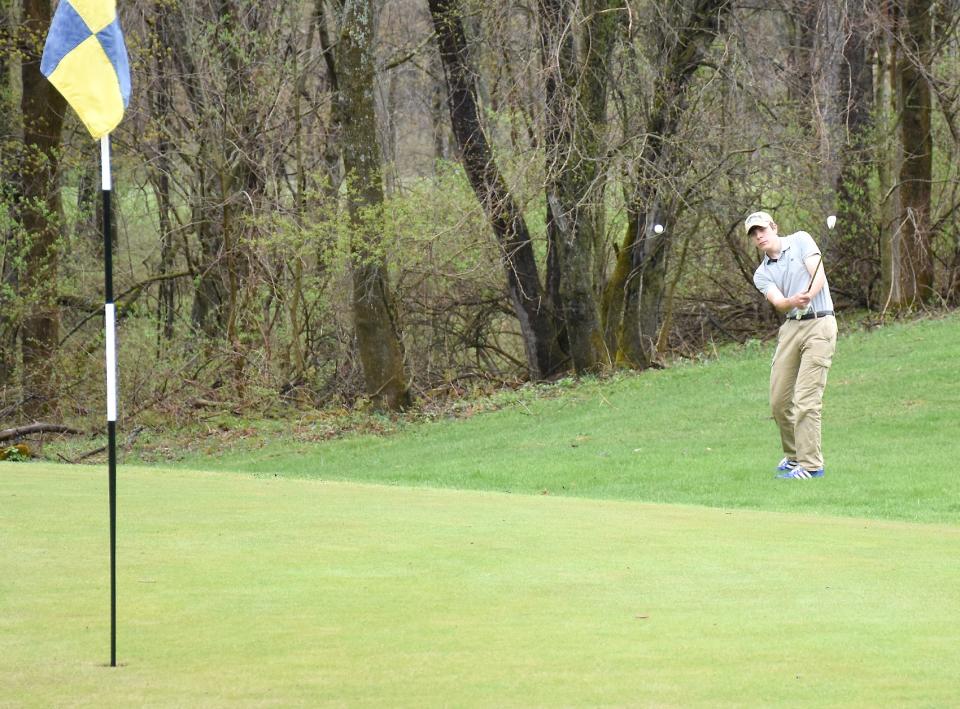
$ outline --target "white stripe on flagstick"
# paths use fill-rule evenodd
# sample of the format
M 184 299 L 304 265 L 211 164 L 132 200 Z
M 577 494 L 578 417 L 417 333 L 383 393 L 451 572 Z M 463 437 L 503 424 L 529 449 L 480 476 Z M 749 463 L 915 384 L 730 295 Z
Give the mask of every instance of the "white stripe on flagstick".
M 107 420 L 113 422 L 117 421 L 116 372 L 115 333 L 115 307 L 113 303 L 105 303 L 105 312 L 106 352 L 107 386 Z
M 101 137 L 101 145 L 102 191 L 111 191 L 112 187 L 110 163 L 109 134 Z

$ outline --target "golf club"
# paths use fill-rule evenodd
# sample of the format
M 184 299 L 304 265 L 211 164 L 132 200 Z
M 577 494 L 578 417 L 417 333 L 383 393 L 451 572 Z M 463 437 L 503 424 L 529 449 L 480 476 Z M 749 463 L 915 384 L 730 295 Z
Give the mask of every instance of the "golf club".
M 820 267 L 822 263 L 822 249 L 821 251 L 816 268 L 812 275 L 806 292 L 810 291 Z M 829 215 L 827 218 L 827 226 L 830 231 L 835 227 L 837 219 L 835 215 Z

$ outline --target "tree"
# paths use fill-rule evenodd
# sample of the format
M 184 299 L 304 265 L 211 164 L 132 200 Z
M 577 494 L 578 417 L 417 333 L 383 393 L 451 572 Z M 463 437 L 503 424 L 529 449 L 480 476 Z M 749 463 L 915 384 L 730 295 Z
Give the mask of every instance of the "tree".
M 151 162 L 151 179 L 156 197 L 160 244 L 159 275 L 163 276 L 172 271 L 175 257 L 174 236 L 174 205 L 172 179 L 174 149 L 170 136 L 169 125 L 173 119 L 173 78 L 174 70 L 168 53 L 173 45 L 173 31 L 174 14 L 169 6 L 169 0 L 154 0 L 149 22 L 151 45 L 152 74 L 153 82 L 148 86 L 151 105 L 151 117 L 154 122 L 154 158 Z M 157 306 L 158 344 L 171 341 L 174 333 L 175 297 L 175 284 L 173 280 L 165 280 L 160 282 Z
M 912 307 L 931 300 L 934 294 L 934 262 L 930 234 L 931 222 L 931 189 L 933 158 L 933 145 L 931 125 L 931 90 L 928 82 L 931 63 L 932 2 L 928 0 L 903 0 L 895 5 L 898 51 L 896 90 L 900 122 L 901 156 L 898 178 L 899 205 L 900 211 L 890 238 L 889 304 L 896 308 Z
M 337 59 L 337 76 L 340 115 L 349 118 L 341 121 L 342 137 L 341 144 L 352 232 L 350 242 L 355 328 L 368 396 L 378 406 L 400 411 L 410 404 L 410 396 L 403 364 L 403 353 L 387 280 L 387 264 L 381 238 L 383 201 L 382 162 L 377 134 L 375 90 L 374 37 L 374 6 L 372 0 L 339 0 L 341 30 Z
M 500 247 L 502 261 L 506 272 L 508 292 L 521 329 L 529 376 L 533 379 L 543 379 L 561 371 L 564 365 L 562 354 L 557 345 L 557 333 L 552 314 L 548 309 L 527 224 L 495 160 L 481 121 L 474 71 L 469 63 L 468 45 L 462 18 L 462 8 L 459 0 L 428 0 L 447 83 L 447 99 L 453 130 L 464 169 L 475 193 L 489 220 Z
M 655 224 L 675 222 L 678 211 L 677 200 L 665 177 L 676 174 L 680 167 L 680 154 L 674 138 L 686 108 L 691 79 L 705 61 L 731 7 L 728 0 L 674 0 L 658 10 L 667 14 L 653 23 L 654 49 L 658 57 L 651 98 L 644 116 L 638 157 L 627 188 L 627 230 L 623 243 L 618 250 L 615 269 L 603 295 L 603 325 L 607 346 L 621 365 L 639 368 L 649 367 L 654 361 L 666 286 L 666 270 L 672 230 L 655 231 Z
M 16 359 L 18 318 L 13 313 L 17 290 L 17 270 L 15 266 L 15 243 L 13 225 L 13 210 L 19 188 L 19 180 L 15 154 L 19 153 L 19 143 L 14 118 L 17 112 L 16 101 L 11 90 L 14 67 L 14 20 L 11 0 L 0 0 L 0 388 L 5 387 L 9 384 L 14 373 Z
M 874 97 L 873 46 L 866 2 L 853 6 L 843 5 L 840 23 L 843 43 L 838 75 L 839 83 L 836 94 L 841 131 L 840 166 L 836 183 L 837 209 L 841 227 L 822 247 L 830 265 L 831 291 L 863 307 L 876 305 L 880 273 L 879 229 L 874 214 L 874 197 L 870 189 L 871 177 L 874 173 L 876 156 L 872 146 Z
M 18 232 L 23 262 L 19 285 L 20 296 L 28 305 L 20 328 L 25 408 L 28 415 L 38 415 L 54 406 L 57 393 L 53 384 L 53 356 L 58 346 L 59 316 L 56 295 L 62 209 L 59 185 L 59 152 L 64 112 L 66 108 L 65 100 L 40 72 L 40 60 L 52 13 L 50 0 L 24 0 L 20 35 L 22 95 L 21 102 L 24 135 L 20 169 L 21 191 L 18 218 Z
M 618 20 L 613 3 L 607 0 L 589 0 L 583 4 L 570 0 L 539 0 L 539 10 L 545 105 L 544 147 L 547 165 L 546 203 L 549 257 L 547 278 L 554 311 L 558 314 L 562 338 L 577 373 L 594 370 L 608 359 L 601 332 L 594 261 L 603 257 L 596 252 L 603 227 L 603 200 L 608 158 L 601 150 L 607 108 L 608 64 L 615 38 Z

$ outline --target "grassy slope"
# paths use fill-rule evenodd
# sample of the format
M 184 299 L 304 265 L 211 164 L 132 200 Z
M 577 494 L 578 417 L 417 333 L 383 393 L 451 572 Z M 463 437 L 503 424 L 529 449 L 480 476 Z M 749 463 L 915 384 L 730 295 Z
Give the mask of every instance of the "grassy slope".
M 104 668 L 108 650 L 104 474 L 100 469 L 0 463 L 0 706 L 603 706 L 949 706 L 955 702 L 960 662 L 960 564 L 955 564 L 960 528 L 949 526 L 535 496 L 398 488 L 123 467 L 120 486 L 119 670 Z
M 630 377 L 611 383 L 585 383 L 561 398 L 537 401 L 467 420 L 418 426 L 393 437 L 359 437 L 317 444 L 296 443 L 280 438 L 257 449 L 187 460 L 183 466 L 313 478 L 594 497 L 810 512 L 932 522 L 956 522 L 960 517 L 960 477 L 955 474 L 960 451 L 957 423 L 960 418 L 960 316 L 888 327 L 869 333 L 857 332 L 841 338 L 827 390 L 824 417 L 824 444 L 828 475 L 824 480 L 798 484 L 774 480 L 771 470 L 781 455 L 778 436 L 767 409 L 766 394 L 771 345 L 728 353 L 716 361 Z

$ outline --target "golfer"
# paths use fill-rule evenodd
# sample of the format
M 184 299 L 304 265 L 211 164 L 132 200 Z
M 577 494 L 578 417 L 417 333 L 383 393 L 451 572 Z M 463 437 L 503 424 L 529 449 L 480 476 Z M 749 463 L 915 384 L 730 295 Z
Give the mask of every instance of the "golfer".
M 745 219 L 745 229 L 764 256 L 754 275 L 754 285 L 786 318 L 778 333 L 777 346 L 771 367 L 770 388 L 770 404 L 773 416 L 779 428 L 784 456 L 777 468 L 779 478 L 804 479 L 822 477 L 825 473 L 821 442 L 821 415 L 823 394 L 836 345 L 837 327 L 831 298 L 820 251 L 810 234 L 803 231 L 780 237 L 777 224 L 767 212 L 755 212 Z

